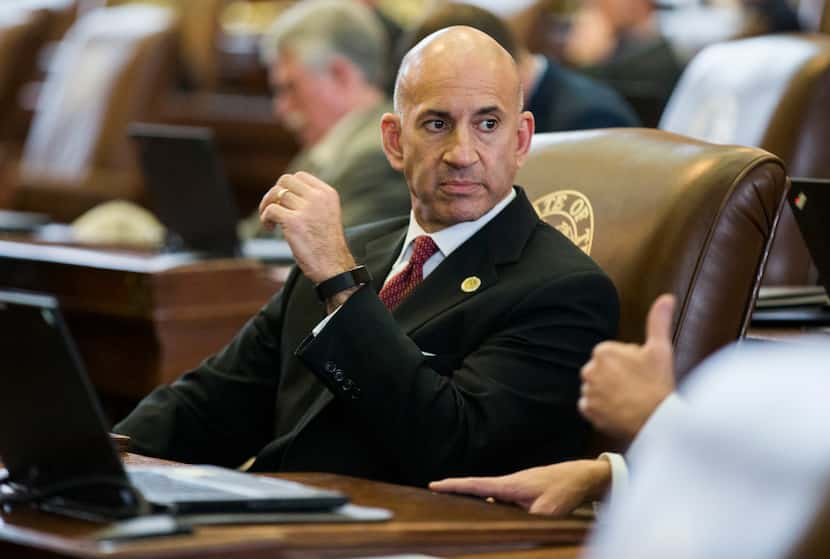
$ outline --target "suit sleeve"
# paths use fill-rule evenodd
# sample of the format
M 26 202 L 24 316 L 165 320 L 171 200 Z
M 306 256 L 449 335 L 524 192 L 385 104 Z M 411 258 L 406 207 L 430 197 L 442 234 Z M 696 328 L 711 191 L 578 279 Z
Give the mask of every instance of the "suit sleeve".
M 142 454 L 191 463 L 210 463 L 236 468 L 272 439 L 274 410 L 281 357 L 279 342 L 282 319 L 284 294 L 296 280 L 296 269 L 287 282 L 285 289 L 254 316 L 225 348 L 170 385 L 159 387 L 144 399 L 130 415 L 114 427 L 114 431 L 131 437 L 131 450 Z
M 443 476 L 504 473 L 515 468 L 519 453 L 527 454 L 526 461 L 537 464 L 571 457 L 587 430 L 575 407 L 579 392 L 579 371 L 596 343 L 614 335 L 619 314 L 616 292 L 608 277 L 598 272 L 581 272 L 536 288 L 510 309 L 497 330 L 491 332 L 451 375 L 441 375 L 431 367 L 430 359 L 399 327 L 373 291 L 364 288 L 353 294 L 318 337 L 309 338 L 295 352 L 349 410 L 363 420 L 362 424 L 401 468 L 400 477 L 418 485 Z

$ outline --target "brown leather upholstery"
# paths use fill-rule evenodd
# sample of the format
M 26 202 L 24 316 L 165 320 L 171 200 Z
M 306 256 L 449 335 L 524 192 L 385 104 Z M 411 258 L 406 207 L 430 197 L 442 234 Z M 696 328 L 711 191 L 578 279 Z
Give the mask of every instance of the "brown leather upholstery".
M 830 524 L 830 491 L 825 487 L 826 493 L 823 506 L 820 507 L 805 533 L 800 537 L 799 541 L 789 555 L 789 559 L 825 559 L 830 556 L 830 530 L 827 529 Z
M 180 23 L 179 60 L 181 66 L 178 78 L 183 85 L 198 90 L 215 89 L 217 84 L 218 62 L 217 35 L 220 16 L 223 8 L 228 4 L 228 0 L 156 0 L 156 2 L 174 10 L 178 14 Z M 146 0 L 103 0 L 102 4 L 109 6 L 117 6 L 136 3 L 146 3 Z
M 142 191 L 133 151 L 126 136 L 126 128 L 130 121 L 152 118 L 160 92 L 168 87 L 175 46 L 175 19 L 168 10 L 151 6 L 136 5 L 97 10 L 87 13 L 70 29 L 54 56 L 47 80 L 43 87 L 17 172 L 17 188 L 15 206 L 22 209 L 46 212 L 60 220 L 70 220 L 99 202 L 115 198 L 141 199 Z
M 791 176 L 830 178 L 830 41 L 830 37 L 822 35 L 771 35 L 716 44 L 706 48 L 693 59 L 681 78 L 660 121 L 660 129 L 718 143 L 758 146 L 779 156 L 786 162 Z M 765 284 L 803 284 L 815 282 L 815 273 L 805 246 L 788 207 L 784 211 L 765 275 Z
M 518 174 L 517 183 L 524 186 L 542 218 L 572 238 L 606 270 L 618 289 L 622 306 L 619 339 L 629 342 L 643 342 L 645 317 L 653 300 L 661 293 L 673 292 L 678 298 L 674 338 L 677 376 L 683 375 L 713 351 L 741 336 L 745 330 L 787 184 L 784 166 L 778 157 L 757 148 L 714 145 L 652 129 L 615 129 L 536 135 L 530 158 Z
M 27 9 L 13 5 L 0 5 L 0 141 L 6 142 L 15 140 L 17 124 L 21 110 L 18 99 L 21 88 L 27 80 L 31 79 L 37 53 L 45 35 L 49 19 L 49 11 L 40 9 Z

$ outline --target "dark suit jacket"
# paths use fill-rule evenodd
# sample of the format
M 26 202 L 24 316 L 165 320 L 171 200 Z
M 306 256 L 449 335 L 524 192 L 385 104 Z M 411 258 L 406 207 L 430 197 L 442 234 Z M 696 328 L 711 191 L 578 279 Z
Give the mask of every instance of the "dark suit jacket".
M 533 112 L 536 123 L 536 132 L 550 132 L 602 128 L 639 126 L 640 122 L 632 107 L 617 93 L 608 86 L 561 66 L 553 61 L 548 61 L 548 66 L 528 102 L 527 110 Z
M 224 350 L 170 386 L 156 389 L 114 430 L 132 436 L 136 452 L 190 462 L 205 462 L 236 466 L 258 452 L 254 470 L 319 470 L 414 484 L 449 475 L 500 473 L 577 456 L 582 452 L 587 427 L 575 409 L 579 391 L 578 371 L 596 343 L 615 334 L 619 306 L 613 285 L 595 264 L 557 231 L 539 220 L 523 191 L 502 212 L 441 263 L 392 314 L 376 295 L 402 245 L 408 219 L 395 219 L 364 227 L 352 243 L 356 259 L 370 269 L 376 281 L 360 289 L 344 304 L 315 339 L 307 336 L 325 314 L 311 283 L 295 269 L 281 293 L 257 314 Z M 461 291 L 461 282 L 472 275 L 481 279 L 481 287 L 471 294 Z

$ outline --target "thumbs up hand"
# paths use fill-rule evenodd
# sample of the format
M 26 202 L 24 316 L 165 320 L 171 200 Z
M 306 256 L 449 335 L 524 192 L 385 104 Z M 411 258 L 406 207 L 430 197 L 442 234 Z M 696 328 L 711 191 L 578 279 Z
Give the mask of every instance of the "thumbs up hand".
M 641 345 L 612 342 L 603 342 L 594 348 L 592 358 L 581 370 L 582 386 L 581 397 L 578 404 L 582 414 L 598 429 L 609 434 L 632 439 L 657 407 L 675 388 L 673 364 L 672 336 L 672 320 L 675 304 L 675 297 L 664 293 L 653 303 L 647 318 L 645 343 Z

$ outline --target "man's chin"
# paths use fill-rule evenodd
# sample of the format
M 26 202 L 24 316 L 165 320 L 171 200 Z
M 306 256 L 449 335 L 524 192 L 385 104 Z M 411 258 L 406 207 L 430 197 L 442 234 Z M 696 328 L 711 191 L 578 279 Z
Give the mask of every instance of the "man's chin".
M 476 205 L 475 207 L 471 207 L 453 208 L 446 212 L 441 216 L 441 220 L 447 228 L 448 227 L 460 223 L 474 221 L 483 216 L 488 210 L 488 208 Z

